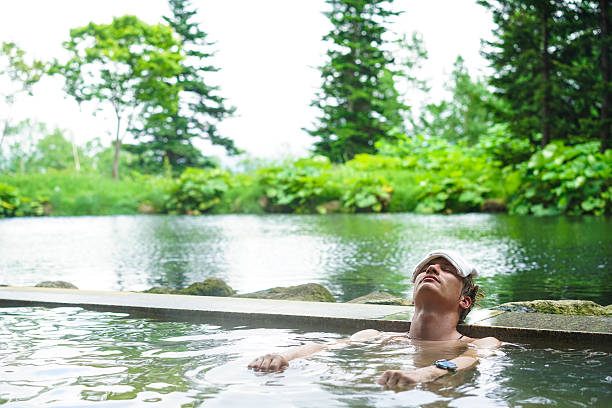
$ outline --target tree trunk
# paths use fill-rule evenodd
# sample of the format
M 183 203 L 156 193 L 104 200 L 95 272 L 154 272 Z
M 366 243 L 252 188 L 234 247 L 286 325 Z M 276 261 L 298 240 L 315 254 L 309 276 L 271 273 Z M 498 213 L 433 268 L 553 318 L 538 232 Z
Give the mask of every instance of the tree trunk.
M 72 135 L 72 144 L 73 156 L 75 167 L 76 172 L 79 173 L 80 171 L 80 163 L 78 153 L 78 149 L 75 143 L 74 139 L 74 135 Z
M 550 68 L 550 57 L 548 52 L 549 32 L 549 15 L 546 13 L 543 20 L 543 29 L 542 50 L 541 54 L 542 62 L 542 73 L 541 71 L 543 85 L 542 108 L 542 135 L 541 146 L 544 147 L 550 142 Z
M 600 119 L 601 127 L 600 131 L 601 149 L 602 154 L 609 146 L 611 133 L 610 112 L 610 94 L 609 90 L 610 86 L 610 73 L 609 32 L 609 7 L 608 0 L 600 0 L 601 32 L 600 42 L 602 47 L 601 52 L 601 69 L 603 85 L 601 112 Z
M 114 180 L 118 180 L 119 176 L 119 162 L 120 144 L 121 146 L 120 137 L 120 119 L 117 114 L 117 129 L 116 138 L 114 144 L 114 156 L 112 172 L 112 176 Z

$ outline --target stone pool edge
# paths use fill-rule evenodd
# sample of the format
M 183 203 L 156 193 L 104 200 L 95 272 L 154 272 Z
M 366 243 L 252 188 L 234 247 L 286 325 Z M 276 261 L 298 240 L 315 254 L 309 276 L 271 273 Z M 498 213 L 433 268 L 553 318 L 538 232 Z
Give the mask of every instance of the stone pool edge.
M 80 307 L 90 310 L 127 313 L 137 317 L 207 323 L 223 322 L 227 324 L 282 328 L 287 327 L 323 331 L 350 332 L 367 328 L 400 332 L 409 330 L 413 307 L 407 306 L 395 306 L 360 304 L 311 302 L 200 296 L 149 294 L 144 293 L 22 287 L 0 287 L 0 307 L 31 306 L 60 307 Z M 612 348 L 612 317 L 546 315 L 539 313 L 500 312 L 483 309 L 473 312 L 468 324 L 459 325 L 459 331 L 469 336 L 478 337 L 493 336 L 503 341 L 514 342 L 530 342 L 602 347 Z

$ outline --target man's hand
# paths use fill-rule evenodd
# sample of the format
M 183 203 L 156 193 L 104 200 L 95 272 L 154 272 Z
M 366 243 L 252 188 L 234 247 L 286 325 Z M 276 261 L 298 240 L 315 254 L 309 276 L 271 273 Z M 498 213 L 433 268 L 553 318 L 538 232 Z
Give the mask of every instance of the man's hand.
M 257 371 L 266 371 L 270 372 L 275 371 L 280 371 L 287 367 L 289 364 L 288 360 L 283 356 L 279 354 L 267 354 L 252 361 L 248 366 L 249 369 L 253 369 Z
M 446 373 L 446 371 L 433 366 L 429 366 L 410 371 L 394 370 L 388 370 L 378 379 L 377 383 L 386 387 L 392 388 L 395 387 L 404 387 L 413 384 L 430 381 L 435 379 Z

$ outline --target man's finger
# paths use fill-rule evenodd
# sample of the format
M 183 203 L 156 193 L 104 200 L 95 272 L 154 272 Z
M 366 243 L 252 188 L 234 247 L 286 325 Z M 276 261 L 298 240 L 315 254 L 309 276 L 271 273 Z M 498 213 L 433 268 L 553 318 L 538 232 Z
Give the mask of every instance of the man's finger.
M 395 371 L 393 371 L 390 376 L 389 381 L 388 379 L 387 384 L 389 387 L 393 387 L 396 386 L 399 380 L 399 376 L 397 372 Z
M 272 359 L 268 357 L 265 357 L 264 360 L 259 368 L 261 370 L 265 371 L 269 371 L 270 366 L 272 362 Z
M 248 365 L 248 368 L 253 369 L 257 369 L 261 363 L 262 358 L 260 357 L 259 357 L 254 360 Z
M 377 383 L 380 385 L 385 385 L 388 379 L 390 371 L 385 371 L 381 377 L 377 380 Z

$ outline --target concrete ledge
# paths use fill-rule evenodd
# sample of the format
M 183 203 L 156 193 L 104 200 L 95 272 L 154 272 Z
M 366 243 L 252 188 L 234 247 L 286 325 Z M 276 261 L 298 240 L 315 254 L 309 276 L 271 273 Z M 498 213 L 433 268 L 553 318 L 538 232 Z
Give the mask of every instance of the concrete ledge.
M 230 324 L 281 328 L 285 327 L 348 333 L 367 328 L 400 332 L 409 330 L 413 308 L 408 306 L 396 306 L 338 303 L 328 303 L 217 297 L 151 294 L 128 292 L 96 291 L 23 287 L 0 287 L 0 307 L 31 306 L 57 307 L 62 306 L 80 307 L 92 310 L 128 313 L 133 316 L 167 320 L 175 320 L 229 325 Z M 482 309 L 471 312 L 467 324 L 459 325 L 458 329 L 461 333 L 475 337 L 493 336 L 504 341 L 538 343 L 549 345 L 575 345 L 582 347 L 612 348 L 612 317 L 568 316 L 493 311 Z

